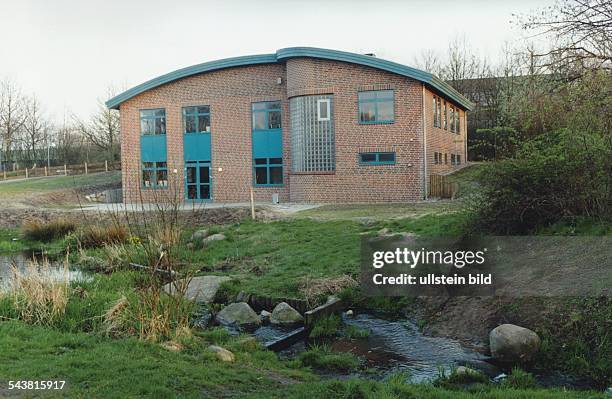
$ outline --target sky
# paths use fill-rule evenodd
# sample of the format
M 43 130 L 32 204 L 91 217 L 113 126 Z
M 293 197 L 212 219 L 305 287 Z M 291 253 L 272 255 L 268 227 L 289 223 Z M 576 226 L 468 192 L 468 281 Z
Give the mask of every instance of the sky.
M 423 1 L 393 0 L 238 0 L 213 1 L 207 0 L 178 0 L 168 1 L 146 0 L 0 0 L 0 80 L 9 79 L 19 86 L 24 94 L 37 94 L 49 117 L 56 121 L 71 113 L 84 118 L 96 110 L 98 100 L 107 100 L 107 87 L 112 86 L 118 92 L 170 71 L 198 63 L 234 56 L 274 52 L 282 47 L 311 46 L 362 53 L 375 53 L 378 57 L 413 66 L 415 58 L 426 49 L 444 53 L 453 37 L 463 37 L 475 51 L 495 61 L 504 42 L 517 44 L 524 40 L 524 34 L 513 21 L 513 14 L 525 14 L 551 4 L 554 0 L 452 0 Z

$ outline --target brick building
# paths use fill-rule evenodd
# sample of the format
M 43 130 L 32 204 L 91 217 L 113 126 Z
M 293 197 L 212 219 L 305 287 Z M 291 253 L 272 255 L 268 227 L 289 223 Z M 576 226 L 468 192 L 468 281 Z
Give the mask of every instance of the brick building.
M 148 81 L 109 100 L 106 106 L 120 110 L 124 202 L 155 201 L 165 196 L 178 196 L 190 201 L 248 202 L 252 187 L 257 201 L 270 201 L 275 197 L 284 202 L 392 202 L 417 201 L 426 197 L 428 175 L 451 170 L 466 161 L 466 111 L 473 105 L 447 84 L 429 73 L 372 56 L 324 49 L 299 47 L 282 49 L 273 54 L 246 56 L 209 62 L 181 69 Z

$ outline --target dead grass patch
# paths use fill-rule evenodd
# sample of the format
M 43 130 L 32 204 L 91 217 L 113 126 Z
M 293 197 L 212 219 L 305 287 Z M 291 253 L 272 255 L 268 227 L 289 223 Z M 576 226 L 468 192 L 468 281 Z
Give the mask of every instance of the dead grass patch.
M 357 281 L 348 275 L 345 275 L 337 277 L 313 278 L 309 277 L 304 278 L 300 284 L 300 291 L 304 296 L 309 306 L 317 305 L 324 298 L 329 295 L 335 295 L 347 288 L 355 287 L 358 285 Z

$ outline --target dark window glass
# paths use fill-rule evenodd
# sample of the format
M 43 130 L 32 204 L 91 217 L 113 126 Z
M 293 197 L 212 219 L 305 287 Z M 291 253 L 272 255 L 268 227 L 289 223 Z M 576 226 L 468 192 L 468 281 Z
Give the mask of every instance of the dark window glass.
M 210 199 L 210 186 L 208 185 L 200 185 L 200 199 Z
M 185 116 L 185 133 L 194 133 L 197 131 L 196 128 L 196 117 L 193 115 L 189 115 Z
M 375 162 L 376 160 L 376 154 L 374 153 L 362 153 L 364 154 L 360 154 L 361 160 L 361 162 Z
M 282 158 L 270 158 L 269 163 L 272 164 L 282 164 Z
M 158 168 L 156 176 L 156 182 L 157 186 L 163 187 L 167 187 L 168 182 L 167 179 L 167 170 L 159 170 Z
M 209 167 L 201 167 L 199 168 L 200 178 L 200 183 L 209 183 L 210 179 Z
M 189 167 L 188 166 L 186 175 L 187 183 L 190 184 L 196 183 L 196 168 L 192 167 Z
M 155 133 L 156 135 L 165 134 L 165 117 L 160 117 L 155 119 Z
M 188 198 L 191 199 L 196 199 L 197 197 L 197 185 L 189 185 L 188 188 Z
M 395 153 L 380 153 L 379 156 L 379 162 L 395 162 Z
M 270 184 L 282 184 L 283 180 L 282 175 L 282 167 L 275 166 L 269 168 L 270 174 Z
M 208 115 L 202 115 L 198 116 L 198 126 L 199 132 L 209 132 L 210 130 L 210 116 Z
M 264 184 L 262 185 L 268 184 L 267 177 L 267 167 L 256 167 L 256 184 Z
M 461 163 L 461 156 L 459 155 L 456 156 L 456 161 L 459 166 Z
M 266 102 L 265 104 L 267 105 L 267 109 L 280 109 L 281 107 L 281 106 L 280 102 Z
M 143 180 L 143 186 L 146 187 L 152 187 L 153 185 L 153 171 L 149 170 L 143 170 L 142 176 Z
M 185 114 L 195 114 L 196 112 L 196 107 L 190 106 L 192 107 L 184 107 L 184 110 Z
M 259 159 L 255 159 L 255 163 L 258 165 L 263 165 L 267 164 L 267 159 L 265 158 L 257 158 Z
M 448 154 L 446 152 L 444 155 L 444 164 L 448 164 L 448 156 L 447 158 Z
M 281 128 L 281 115 L 280 111 L 274 111 L 272 112 L 268 112 L 269 124 L 269 128 L 272 129 L 276 129 Z
M 210 113 L 210 107 L 208 106 L 198 106 L 197 109 L 198 113 Z

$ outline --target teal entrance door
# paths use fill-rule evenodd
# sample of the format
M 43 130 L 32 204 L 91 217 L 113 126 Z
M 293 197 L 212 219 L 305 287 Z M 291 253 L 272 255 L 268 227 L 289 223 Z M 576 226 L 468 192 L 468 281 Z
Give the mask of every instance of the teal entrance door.
M 212 196 L 211 188 L 212 180 L 210 162 L 206 161 L 186 161 L 185 176 L 185 187 L 186 199 L 194 201 L 207 201 L 211 200 Z

